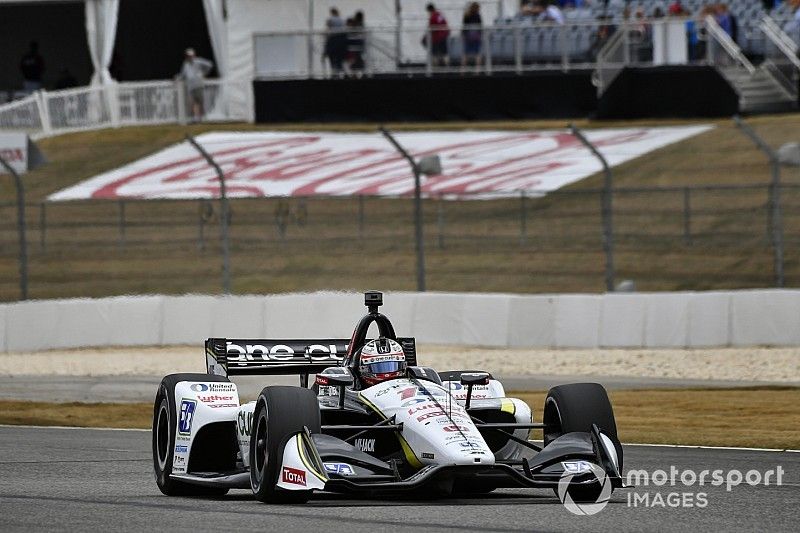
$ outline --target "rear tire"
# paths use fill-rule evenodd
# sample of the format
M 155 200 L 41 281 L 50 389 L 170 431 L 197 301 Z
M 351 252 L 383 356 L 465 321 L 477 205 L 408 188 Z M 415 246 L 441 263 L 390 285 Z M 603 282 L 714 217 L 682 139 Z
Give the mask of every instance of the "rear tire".
M 163 378 L 157 392 L 154 404 L 152 434 L 152 447 L 154 470 L 157 486 L 162 493 L 169 496 L 222 496 L 228 492 L 228 488 L 205 487 L 182 482 L 171 478 L 176 438 L 176 431 L 177 409 L 175 403 L 175 386 L 182 381 L 205 382 L 230 382 L 226 377 L 214 375 L 195 373 L 170 374 Z
M 250 470 L 251 488 L 257 500 L 267 503 L 306 503 L 312 494 L 312 490 L 286 490 L 276 487 L 283 459 L 283 451 L 289 438 L 307 427 L 311 433 L 321 433 L 320 411 L 316 396 L 313 391 L 304 388 L 288 386 L 272 386 L 264 388 L 259 396 L 254 412 L 250 443 Z
M 620 473 L 622 472 L 623 458 L 623 451 L 618 439 L 614 413 L 606 391 L 602 385 L 594 383 L 578 383 L 557 386 L 550 389 L 545 400 L 543 416 L 543 423 L 548 426 L 544 431 L 544 446 L 562 435 L 572 432 L 591 432 L 593 423 L 612 437 L 615 445 Z M 569 494 L 575 502 L 595 502 L 602 488 L 599 482 L 587 486 L 571 485 L 568 490 Z

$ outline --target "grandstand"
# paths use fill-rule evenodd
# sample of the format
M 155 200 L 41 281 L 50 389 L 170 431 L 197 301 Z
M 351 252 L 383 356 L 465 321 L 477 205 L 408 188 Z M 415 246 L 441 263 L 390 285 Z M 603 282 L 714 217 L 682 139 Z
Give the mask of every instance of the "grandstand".
M 583 0 L 564 8 L 564 25 L 522 14 L 517 0 L 485 0 L 480 3 L 483 16 L 481 58 L 478 68 L 462 68 L 462 0 L 437 2 L 449 22 L 448 66 L 434 65 L 429 51 L 420 43 L 428 31 L 423 0 L 310 0 L 304 3 L 290 0 L 240 0 L 224 4 L 220 1 L 180 0 L 162 8 L 155 2 L 80 0 L 55 4 L 31 0 L 0 0 L 0 15 L 9 25 L 0 57 L 0 129 L 26 130 L 38 135 L 100 127 L 185 121 L 186 115 L 184 89 L 163 78 L 177 71 L 182 46 L 197 42 L 203 54 L 214 58 L 217 68 L 204 93 L 210 120 L 279 122 L 283 121 L 465 119 L 576 117 L 685 116 L 723 116 L 738 112 L 795 110 L 798 100 L 800 26 L 794 19 L 794 8 L 786 0 L 767 12 L 759 0 L 733 0 L 729 5 L 739 30 L 732 36 L 704 14 L 711 1 L 686 0 L 683 13 L 671 13 L 668 1 Z M 44 31 L 41 22 L 51 14 L 64 21 L 48 45 L 59 49 L 58 59 L 76 73 L 81 84 L 98 75 L 108 82 L 123 63 L 125 74 L 119 82 L 27 95 L 13 74 L 27 34 Z M 351 77 L 331 85 L 315 83 L 320 79 L 339 78 L 324 55 L 328 9 L 334 5 L 344 13 L 365 12 L 366 26 L 356 32 L 363 41 L 363 68 L 345 73 Z M 108 31 L 117 30 L 115 39 L 88 39 L 105 64 L 86 65 L 86 41 L 79 37 L 81 30 L 103 35 L 102 16 L 89 24 L 93 5 L 118 6 Z M 470 99 L 471 84 L 456 82 L 467 76 L 486 94 L 509 94 L 514 101 L 507 105 Z M 148 32 L 143 12 L 157 8 L 175 31 Z M 411 110 L 403 101 L 411 91 L 445 96 L 448 105 L 422 99 Z M 631 92 L 656 89 L 647 106 L 631 107 Z M 346 102 L 356 90 L 360 95 L 358 107 L 348 111 Z M 697 95 L 697 102 L 686 102 L 686 95 Z

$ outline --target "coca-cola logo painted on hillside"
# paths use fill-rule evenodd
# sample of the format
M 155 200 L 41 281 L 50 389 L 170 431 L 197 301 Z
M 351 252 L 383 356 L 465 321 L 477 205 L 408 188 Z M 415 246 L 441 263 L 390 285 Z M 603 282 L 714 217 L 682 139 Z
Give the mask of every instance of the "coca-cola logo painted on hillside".
M 228 195 L 235 197 L 379 195 L 400 196 L 413 194 L 413 178 L 408 164 L 380 134 L 259 132 L 233 133 L 200 134 L 197 139 L 215 159 L 225 173 Z M 443 171 L 441 175 L 424 177 L 423 194 L 448 198 L 516 195 L 523 191 L 542 194 L 582 179 L 600 170 L 600 164 L 578 140 L 566 131 L 460 131 L 397 133 L 397 138 L 415 158 L 435 154 L 440 155 Z M 213 198 L 219 195 L 218 179 L 214 171 L 186 141 L 125 166 L 102 174 L 51 195 L 50 200 L 149 198 Z M 586 134 L 613 166 L 666 145 L 703 132 L 708 126 L 587 130 Z

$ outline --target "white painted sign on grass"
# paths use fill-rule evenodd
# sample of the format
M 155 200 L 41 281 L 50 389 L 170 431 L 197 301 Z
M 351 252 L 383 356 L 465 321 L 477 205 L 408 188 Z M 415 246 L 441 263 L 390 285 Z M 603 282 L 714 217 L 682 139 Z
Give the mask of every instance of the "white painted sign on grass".
M 201 134 L 197 139 L 216 160 L 225 173 L 228 195 L 235 197 L 375 195 L 397 196 L 413 194 L 413 178 L 408 164 L 380 134 L 258 132 L 236 133 L 214 133 Z M 441 158 L 443 175 L 424 177 L 423 191 L 426 195 L 451 197 L 468 196 L 486 197 L 516 195 L 523 191 L 533 194 L 543 194 L 579 180 L 601 170 L 600 164 L 580 142 L 567 131 L 439 131 L 398 133 L 396 138 L 416 158 L 437 153 Z M 217 175 L 186 141 L 120 168 L 102 174 L 51 195 L 50 200 L 142 198 L 213 198 L 219 195 Z M 590 130 L 584 132 L 613 166 L 660 148 L 706 131 L 710 126 L 638 128 Z

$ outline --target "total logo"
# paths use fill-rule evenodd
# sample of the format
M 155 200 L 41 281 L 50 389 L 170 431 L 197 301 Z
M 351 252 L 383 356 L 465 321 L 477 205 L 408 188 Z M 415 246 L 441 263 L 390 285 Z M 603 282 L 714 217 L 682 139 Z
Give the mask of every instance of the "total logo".
M 282 472 L 282 481 L 286 483 L 298 485 L 302 486 L 306 486 L 306 475 L 305 471 L 289 467 L 284 466 Z

